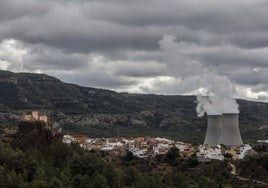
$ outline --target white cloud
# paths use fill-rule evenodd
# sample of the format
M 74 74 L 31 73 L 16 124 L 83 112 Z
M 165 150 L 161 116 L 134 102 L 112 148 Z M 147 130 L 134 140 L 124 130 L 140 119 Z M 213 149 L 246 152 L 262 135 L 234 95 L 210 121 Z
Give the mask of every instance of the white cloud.
M 182 0 L 178 1 L 146 0 L 129 1 L 115 0 L 87 1 L 83 0 L 75 1 L 52 0 L 44 2 L 32 0 L 22 0 L 18 2 L 3 0 L 0 4 L 0 68 L 5 70 L 39 72 L 55 75 L 66 81 L 88 86 L 103 87 L 121 91 L 168 94 L 205 94 L 210 90 L 210 80 L 224 79 L 226 85 L 233 85 L 236 92 L 232 91 L 233 95 L 242 98 L 261 100 L 266 100 L 268 84 L 268 38 L 267 14 L 268 2 L 263 0 L 248 1 L 242 0 L 218 2 L 212 0 L 196 1 Z
M 0 68 L 4 70 L 9 70 L 18 72 L 19 71 L 23 71 L 23 57 L 27 54 L 27 50 L 20 42 L 13 39 L 6 39 L 0 43 Z

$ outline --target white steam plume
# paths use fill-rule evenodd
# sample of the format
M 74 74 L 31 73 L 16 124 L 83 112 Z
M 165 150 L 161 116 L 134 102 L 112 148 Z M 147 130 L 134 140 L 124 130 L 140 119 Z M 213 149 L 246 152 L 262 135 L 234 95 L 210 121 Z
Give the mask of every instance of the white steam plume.
M 196 108 L 197 114 L 200 117 L 206 113 L 209 115 L 227 113 L 239 113 L 238 106 L 235 99 L 231 97 L 235 93 L 235 89 L 233 85 L 227 77 L 221 76 L 214 70 L 210 67 L 204 66 L 200 60 L 194 55 L 200 53 L 204 49 L 196 44 L 187 43 L 183 42 L 176 42 L 176 37 L 169 35 L 165 35 L 159 43 L 164 53 L 165 58 L 168 62 L 170 66 L 170 71 L 175 77 L 183 79 L 188 79 L 197 76 L 199 76 L 205 86 L 200 86 L 200 89 L 205 87 L 205 93 L 201 94 L 206 96 L 197 95 L 197 99 L 198 103 Z

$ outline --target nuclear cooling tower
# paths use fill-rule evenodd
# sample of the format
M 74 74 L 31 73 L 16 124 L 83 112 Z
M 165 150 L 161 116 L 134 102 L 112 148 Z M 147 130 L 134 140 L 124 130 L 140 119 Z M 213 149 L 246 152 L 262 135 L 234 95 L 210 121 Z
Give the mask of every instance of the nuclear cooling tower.
M 220 138 L 222 127 L 222 116 L 220 115 L 208 115 L 207 118 L 207 130 L 205 139 L 204 144 L 206 144 L 212 146 L 217 146 L 219 144 Z
M 240 114 L 228 113 L 227 113 L 222 115 L 222 130 L 219 142 L 221 144 L 223 144 L 227 146 L 238 146 L 243 144 L 240 133 L 238 121 L 238 115 Z

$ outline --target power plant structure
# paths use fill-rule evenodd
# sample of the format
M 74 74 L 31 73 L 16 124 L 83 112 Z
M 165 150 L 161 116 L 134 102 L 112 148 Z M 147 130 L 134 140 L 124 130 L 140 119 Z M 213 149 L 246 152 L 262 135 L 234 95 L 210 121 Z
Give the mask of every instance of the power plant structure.
M 217 146 L 219 144 L 220 138 L 222 131 L 222 115 L 208 115 L 207 118 L 207 130 L 205 139 L 204 144 L 212 146 Z
M 243 145 L 242 139 L 240 133 L 238 119 L 239 114 L 237 113 L 224 113 L 221 115 L 208 115 L 207 118 L 207 130 L 205 139 L 204 143 L 205 145 L 216 146 L 219 144 L 222 144 L 226 146 L 238 146 Z

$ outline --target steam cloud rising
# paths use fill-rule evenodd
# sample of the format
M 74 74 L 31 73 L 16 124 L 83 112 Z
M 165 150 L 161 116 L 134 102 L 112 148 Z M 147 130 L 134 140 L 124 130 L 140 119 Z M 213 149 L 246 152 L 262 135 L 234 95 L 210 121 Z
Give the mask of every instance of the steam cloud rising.
M 161 41 L 160 40 L 160 45 L 164 53 L 167 60 L 171 65 L 171 72 L 177 77 L 184 79 L 188 79 L 192 77 L 198 76 L 203 84 L 199 89 L 203 91 L 197 97 L 198 103 L 196 109 L 198 117 L 202 117 L 206 113 L 209 115 L 213 115 L 225 113 L 239 113 L 237 101 L 231 96 L 235 93 L 235 88 L 231 82 L 228 78 L 220 75 L 211 67 L 203 65 L 201 62 L 192 55 L 191 50 L 195 51 L 198 46 L 194 44 L 185 43 L 181 42 L 177 42 L 175 37 L 170 35 L 165 35 Z M 178 63 L 181 64 L 179 71 L 176 67 Z

